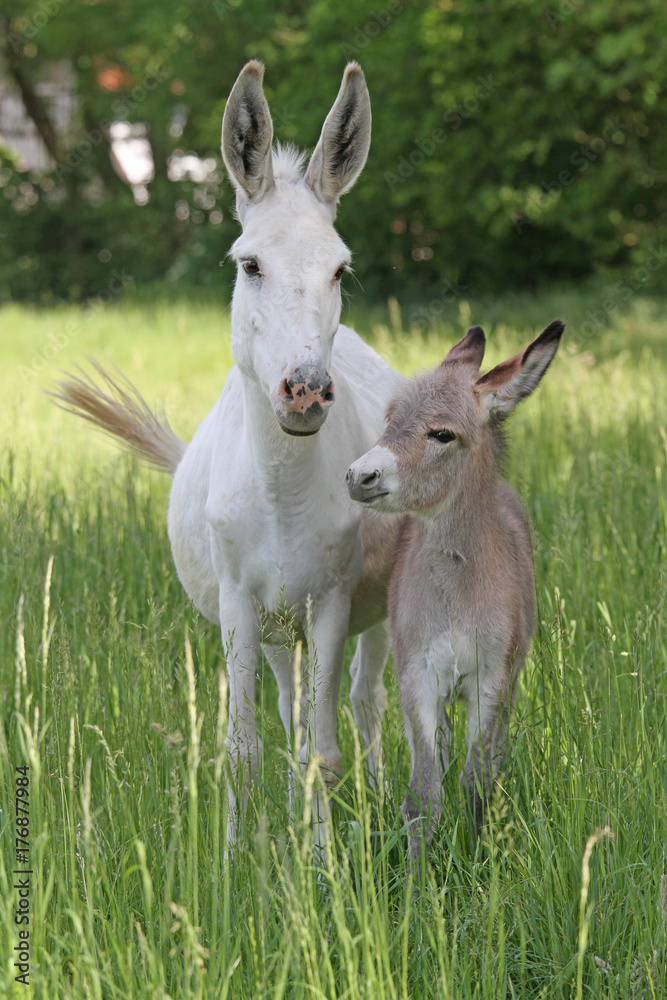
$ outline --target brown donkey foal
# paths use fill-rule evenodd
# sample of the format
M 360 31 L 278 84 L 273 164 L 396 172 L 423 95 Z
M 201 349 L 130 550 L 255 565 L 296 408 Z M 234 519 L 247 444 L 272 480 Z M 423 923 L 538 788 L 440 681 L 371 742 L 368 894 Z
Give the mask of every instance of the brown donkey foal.
M 537 387 L 557 350 L 565 325 L 555 320 L 521 352 L 480 377 L 486 339 L 480 326 L 471 328 L 435 371 L 419 376 L 403 386 L 388 408 L 386 429 L 376 446 L 350 466 L 346 476 L 350 497 L 380 512 L 406 512 L 389 592 L 390 619 L 406 729 L 412 756 L 412 773 L 402 810 L 405 820 L 431 816 L 425 831 L 427 844 L 441 809 L 442 779 L 449 765 L 450 725 L 445 704 L 459 698 L 467 702 L 468 752 L 461 780 L 469 799 L 478 833 L 482 825 L 484 799 L 490 795 L 504 752 L 515 681 L 522 667 L 535 627 L 534 575 L 529 534 L 522 505 L 514 492 L 499 476 L 505 417 Z M 421 833 L 412 829 L 411 855 L 420 854 Z

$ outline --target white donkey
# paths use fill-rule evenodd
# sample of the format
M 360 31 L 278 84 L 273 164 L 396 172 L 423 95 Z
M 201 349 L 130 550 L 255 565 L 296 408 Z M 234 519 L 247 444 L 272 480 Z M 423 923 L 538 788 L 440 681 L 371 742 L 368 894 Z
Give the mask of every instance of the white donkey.
M 263 66 L 252 60 L 242 70 L 229 97 L 223 119 L 222 153 L 236 192 L 237 213 L 243 230 L 230 252 L 239 267 L 232 303 L 232 346 L 235 363 L 220 398 L 187 447 L 128 384 L 98 369 L 106 384 L 106 392 L 87 379 L 69 377 L 55 393 L 60 403 L 120 438 L 153 465 L 174 475 L 167 523 L 179 579 L 201 614 L 220 625 L 227 661 L 230 694 L 228 744 L 237 779 L 239 762 L 256 775 L 260 749 L 255 724 L 255 689 L 262 620 L 262 642 L 278 683 L 280 715 L 289 738 L 292 706 L 290 656 L 275 618 L 285 608 L 295 610 L 298 625 L 305 633 L 307 601 L 311 600 L 314 676 L 308 722 L 309 738 L 300 751 L 304 761 L 310 748 L 321 758 L 325 780 L 333 781 L 343 766 L 336 738 L 336 712 L 346 636 L 361 633 L 353 663 L 352 707 L 373 765 L 386 698 L 382 675 L 390 644 L 385 624 L 386 595 L 398 529 L 397 521 L 368 512 L 350 500 L 344 483 L 347 467 L 379 438 L 386 402 L 404 380 L 351 330 L 340 324 L 341 278 L 352 257 L 333 227 L 338 199 L 353 186 L 367 159 L 372 113 L 361 67 L 351 62 L 306 170 L 303 156 L 291 149 L 272 149 L 272 121 L 262 88 Z M 230 787 L 230 837 L 234 835 L 236 802 Z

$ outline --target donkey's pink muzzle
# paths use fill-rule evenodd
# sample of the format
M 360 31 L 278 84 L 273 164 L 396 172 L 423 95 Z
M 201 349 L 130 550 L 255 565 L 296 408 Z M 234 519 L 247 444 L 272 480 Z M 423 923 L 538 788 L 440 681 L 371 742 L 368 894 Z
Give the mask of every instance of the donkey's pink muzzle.
M 318 366 L 301 365 L 283 378 L 273 399 L 274 410 L 282 429 L 287 433 L 295 435 L 309 435 L 317 432 L 326 418 L 326 411 L 333 404 L 335 398 L 333 381 L 327 370 Z

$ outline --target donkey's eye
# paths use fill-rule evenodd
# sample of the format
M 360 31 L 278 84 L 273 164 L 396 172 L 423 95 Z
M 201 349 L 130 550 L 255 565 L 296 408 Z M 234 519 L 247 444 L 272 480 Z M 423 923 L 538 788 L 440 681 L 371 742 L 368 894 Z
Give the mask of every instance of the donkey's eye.
M 250 275 L 256 275 L 260 273 L 260 269 L 258 264 L 255 259 L 249 259 L 242 262 L 242 266 L 245 272 Z
M 336 281 L 340 280 L 347 269 L 347 265 L 341 265 L 337 270 L 334 277 Z
M 446 429 L 436 430 L 438 429 L 430 429 L 427 435 L 428 437 L 437 441 L 442 444 L 446 444 L 456 439 L 456 435 L 452 432 Z

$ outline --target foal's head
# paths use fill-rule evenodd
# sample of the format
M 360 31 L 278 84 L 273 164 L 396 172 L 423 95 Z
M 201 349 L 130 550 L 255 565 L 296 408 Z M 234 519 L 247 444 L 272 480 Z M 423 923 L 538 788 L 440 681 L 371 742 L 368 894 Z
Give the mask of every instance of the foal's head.
M 438 368 L 408 382 L 389 405 L 386 429 L 376 446 L 350 466 L 346 478 L 350 497 L 383 512 L 425 512 L 446 503 L 465 483 L 469 489 L 476 483 L 465 474 L 475 468 L 478 484 L 485 470 L 494 475 L 499 439 L 499 424 L 516 405 L 536 388 L 557 350 L 564 324 L 556 319 L 523 351 L 482 376 L 478 375 L 485 348 L 485 338 L 481 327 L 473 327 L 450 352 Z
M 364 75 L 356 62 L 347 65 L 339 94 L 324 124 L 321 135 L 306 170 L 303 156 L 290 148 L 272 148 L 272 121 L 262 88 L 263 66 L 254 60 L 245 66 L 232 89 L 225 111 L 222 132 L 222 153 L 236 192 L 237 213 L 244 231 L 230 251 L 239 268 L 232 306 L 232 347 L 236 362 L 245 375 L 256 381 L 270 400 L 281 429 L 296 436 L 316 433 L 326 418 L 328 407 L 334 402 L 335 388 L 329 370 L 333 339 L 339 324 L 341 308 L 341 277 L 351 261 L 350 252 L 333 227 L 338 199 L 353 186 L 365 163 L 370 143 L 371 111 Z

